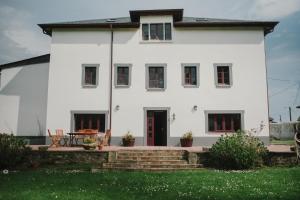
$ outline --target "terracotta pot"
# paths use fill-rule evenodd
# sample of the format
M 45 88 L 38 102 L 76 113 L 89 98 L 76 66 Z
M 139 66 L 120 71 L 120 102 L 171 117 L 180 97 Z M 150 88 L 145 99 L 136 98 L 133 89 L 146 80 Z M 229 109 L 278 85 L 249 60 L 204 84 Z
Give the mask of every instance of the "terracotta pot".
M 181 138 L 180 141 L 182 147 L 192 147 L 193 141 L 193 139 L 185 139 Z
M 134 146 L 135 140 L 136 139 L 128 140 L 127 140 L 123 138 L 122 140 L 123 144 L 123 146 L 130 147 Z

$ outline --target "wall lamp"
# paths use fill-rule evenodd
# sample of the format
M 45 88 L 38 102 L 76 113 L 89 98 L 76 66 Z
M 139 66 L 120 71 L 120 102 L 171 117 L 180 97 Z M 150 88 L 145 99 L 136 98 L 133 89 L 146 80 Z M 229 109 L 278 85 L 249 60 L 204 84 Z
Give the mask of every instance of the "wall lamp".
M 120 108 L 120 106 L 118 105 L 116 105 L 115 109 L 118 111 Z
M 197 111 L 198 107 L 199 106 L 195 105 L 193 106 L 193 110 Z
M 176 118 L 176 116 L 174 112 L 172 115 L 172 119 L 175 120 Z

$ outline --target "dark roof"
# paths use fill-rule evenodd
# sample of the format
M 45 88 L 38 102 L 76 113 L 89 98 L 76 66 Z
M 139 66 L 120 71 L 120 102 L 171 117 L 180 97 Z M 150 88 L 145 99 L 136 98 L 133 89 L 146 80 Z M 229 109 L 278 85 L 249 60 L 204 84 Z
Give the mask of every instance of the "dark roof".
M 29 65 L 42 63 L 46 63 L 50 61 L 50 54 L 47 54 L 43 55 L 22 60 L 18 61 L 5 64 L 0 65 L 0 70 L 2 69 L 15 67 Z
M 279 23 L 276 21 L 264 21 L 242 20 L 219 19 L 209 18 L 183 17 L 183 9 L 164 9 L 162 10 L 136 10 L 130 11 L 130 17 L 116 18 L 102 19 L 88 20 L 68 22 L 42 24 L 38 24 L 43 30 L 44 33 L 51 36 L 53 28 L 138 28 L 140 24 L 140 16 L 155 15 L 173 15 L 174 27 L 263 27 L 265 35 L 273 31 L 274 27 Z

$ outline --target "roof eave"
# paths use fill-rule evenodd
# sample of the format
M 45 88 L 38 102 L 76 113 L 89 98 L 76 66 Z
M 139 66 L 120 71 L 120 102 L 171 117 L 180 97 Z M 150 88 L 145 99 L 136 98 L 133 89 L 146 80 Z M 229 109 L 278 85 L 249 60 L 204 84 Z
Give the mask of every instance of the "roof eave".
M 277 24 L 280 23 L 277 21 L 270 21 L 266 22 L 174 22 L 174 27 L 262 27 L 264 30 L 264 34 L 267 35 L 267 34 L 272 32 Z
M 132 22 L 128 23 L 106 23 L 88 24 L 38 24 L 38 26 L 42 28 L 44 34 L 46 34 L 50 36 L 52 36 L 52 29 L 57 28 L 64 28 L 62 29 L 69 28 L 138 28 L 140 25 L 140 23 Z

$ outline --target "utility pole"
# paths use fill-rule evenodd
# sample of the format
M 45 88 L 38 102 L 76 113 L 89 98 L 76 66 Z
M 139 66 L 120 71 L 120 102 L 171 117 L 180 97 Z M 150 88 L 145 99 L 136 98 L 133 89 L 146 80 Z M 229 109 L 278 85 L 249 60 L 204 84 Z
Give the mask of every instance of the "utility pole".
M 282 122 L 282 119 L 281 114 L 279 120 L 280 118 L 280 122 Z
M 290 106 L 289 108 L 289 113 L 290 121 L 292 121 L 291 108 Z

